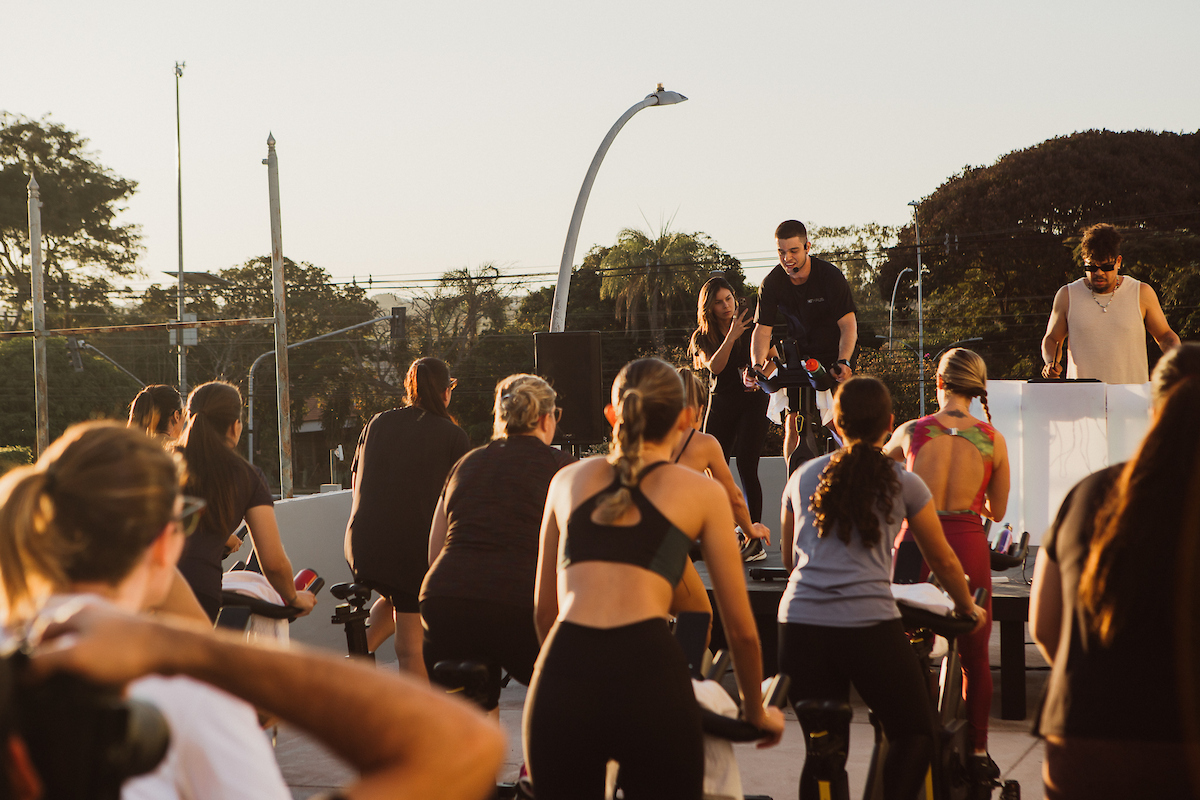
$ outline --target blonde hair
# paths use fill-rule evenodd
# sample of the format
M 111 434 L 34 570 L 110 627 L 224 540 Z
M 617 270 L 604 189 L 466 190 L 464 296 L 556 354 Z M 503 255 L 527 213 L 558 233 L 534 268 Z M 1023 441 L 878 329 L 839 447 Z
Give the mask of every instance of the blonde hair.
M 500 439 L 508 436 L 528 434 L 536 429 L 542 417 L 553 412 L 555 407 L 556 393 L 545 380 L 535 375 L 522 373 L 508 376 L 498 383 L 495 389 L 493 439 Z
M 686 367 L 678 368 L 679 375 L 683 383 L 685 394 L 685 406 L 689 408 L 703 409 L 706 405 L 708 400 L 708 390 L 705 383 L 693 370 Z
M 953 348 L 945 353 L 940 360 L 937 372 L 943 379 L 945 390 L 968 398 L 979 397 L 988 422 L 992 421 L 988 403 L 987 380 L 987 369 L 984 360 L 976 352 L 963 348 Z
M 684 406 L 684 388 L 678 372 L 668 362 L 655 358 L 643 358 L 631 362 L 623 367 L 614 382 L 611 397 L 616 417 L 608 462 L 613 466 L 620 485 L 618 489 L 601 497 L 596 506 L 595 519 L 602 524 L 611 524 L 621 517 L 632 504 L 630 489 L 638 484 L 643 467 L 641 449 L 645 441 L 658 442 L 668 435 Z
M 9 620 L 32 613 L 48 593 L 66 590 L 73 582 L 104 582 L 116 586 L 133 568 L 139 558 L 172 518 L 182 478 L 179 460 L 137 429 L 130 429 L 113 422 L 93 422 L 71 426 L 34 465 L 16 468 L 0 479 L 0 577 L 4 616 Z

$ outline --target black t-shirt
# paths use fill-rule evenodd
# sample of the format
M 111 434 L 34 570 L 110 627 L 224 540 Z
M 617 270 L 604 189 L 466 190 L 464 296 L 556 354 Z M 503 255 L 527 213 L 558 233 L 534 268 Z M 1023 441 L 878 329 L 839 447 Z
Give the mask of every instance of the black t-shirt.
M 810 256 L 811 270 L 808 278 L 801 286 L 793 284 L 782 266 L 778 265 L 763 279 L 759 293 L 755 323 L 770 326 L 786 321 L 780 309 L 795 316 L 804 329 L 807 337 L 807 344 L 798 336 L 804 354 L 816 358 L 828 367 L 837 360 L 840 335 L 837 320 L 856 310 L 848 283 L 841 271 L 827 261 Z
M 522 435 L 496 440 L 465 455 L 450 471 L 444 491 L 448 527 L 444 548 L 429 570 L 420 597 L 448 597 L 486 601 L 524 608 L 533 606 L 541 522 L 549 485 L 558 470 L 576 460 L 573 456 L 549 446 L 533 436 Z
M 1069 620 L 1069 630 L 1064 627 L 1036 729 L 1041 735 L 1120 740 L 1177 741 L 1181 739 L 1174 625 L 1176 604 L 1170 601 L 1146 604 L 1145 596 L 1118 599 L 1123 605 L 1135 609 L 1135 622 L 1118 630 L 1110 646 L 1105 646 L 1088 633 L 1076 599 L 1081 575 L 1088 557 L 1096 513 L 1125 465 L 1119 464 L 1089 475 L 1073 488 L 1064 501 L 1041 546 L 1060 571 L 1064 620 Z M 1171 581 L 1175 565 L 1163 564 L 1163 573 L 1147 580 Z
M 273 497 L 267 485 L 265 475 L 259 467 L 243 461 L 244 475 L 235 485 L 236 498 L 232 508 L 236 511 L 229 522 L 231 527 L 227 529 L 217 526 L 214 515 L 208 513 L 204 514 L 196 531 L 186 540 L 178 567 L 196 595 L 206 597 L 219 603 L 221 595 L 221 562 L 226 541 L 237 528 L 249 509 L 258 506 L 273 506 Z M 213 498 L 204 498 L 211 503 Z
M 344 554 L 357 580 L 384 584 L 391 589 L 417 595 L 428 566 L 428 537 L 436 503 L 450 469 L 470 448 L 467 434 L 449 419 L 434 415 L 412 405 L 379 413 L 363 428 L 352 465 L 354 488 L 351 513 L 345 535 Z
M 709 393 L 721 394 L 747 391 L 741 376 L 741 368 L 750 365 L 750 345 L 754 326 L 750 326 L 735 343 L 724 368 L 720 373 L 710 373 Z M 703 352 L 706 359 L 711 357 L 720 346 L 720 341 L 715 349 L 710 347 L 697 332 L 694 339 L 696 348 Z

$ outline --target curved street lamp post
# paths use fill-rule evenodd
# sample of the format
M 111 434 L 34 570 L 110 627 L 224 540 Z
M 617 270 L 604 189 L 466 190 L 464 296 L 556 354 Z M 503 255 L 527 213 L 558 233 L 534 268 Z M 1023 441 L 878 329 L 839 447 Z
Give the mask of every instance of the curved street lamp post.
M 666 91 L 660 83 L 657 90 L 629 109 L 617 120 L 603 140 L 592 161 L 581 187 L 570 223 L 565 243 L 553 300 L 550 332 L 562 332 L 565 328 L 565 314 L 571 276 L 572 264 L 582 218 L 592 186 L 601 163 L 616 136 L 630 118 L 642 109 L 653 106 L 674 104 L 686 101 L 687 97 L 672 91 Z

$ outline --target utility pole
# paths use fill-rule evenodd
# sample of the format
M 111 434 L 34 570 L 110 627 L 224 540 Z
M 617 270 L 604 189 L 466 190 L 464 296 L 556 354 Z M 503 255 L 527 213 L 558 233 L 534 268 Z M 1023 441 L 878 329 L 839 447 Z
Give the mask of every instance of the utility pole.
M 176 62 L 174 67 L 175 81 L 177 137 L 177 203 L 178 225 L 178 292 L 177 317 L 180 322 L 184 320 L 185 304 L 182 199 L 182 167 L 180 111 L 180 92 L 179 85 L 186 62 Z M 178 378 L 180 394 L 186 399 L 188 393 L 187 384 L 186 348 L 184 344 L 184 330 L 180 329 L 176 335 L 178 350 Z
M 283 254 L 282 249 L 280 202 L 278 174 L 278 163 L 273 135 L 268 134 L 268 157 L 262 162 L 268 166 L 270 218 L 272 249 L 271 253 L 273 278 L 275 347 L 276 358 L 281 494 L 283 498 L 293 497 L 292 466 L 292 451 L 290 417 L 290 396 Z
M 40 191 L 31 164 L 28 188 L 28 209 L 31 264 L 31 287 L 33 312 L 36 431 L 37 457 L 41 456 L 49 446 L 47 385 L 47 369 L 43 272 L 41 238 Z
M 925 417 L 925 363 L 923 343 L 923 337 L 922 258 L 918 204 L 915 200 L 908 203 L 914 210 L 914 226 L 916 237 L 917 276 L 918 308 L 918 344 L 920 416 Z

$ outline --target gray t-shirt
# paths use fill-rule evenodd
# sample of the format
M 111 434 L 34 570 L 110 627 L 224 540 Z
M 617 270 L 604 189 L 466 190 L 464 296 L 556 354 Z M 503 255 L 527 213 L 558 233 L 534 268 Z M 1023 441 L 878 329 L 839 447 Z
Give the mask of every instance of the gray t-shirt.
M 778 621 L 835 627 L 863 627 L 900 617 L 890 588 L 891 554 L 894 539 L 905 518 L 915 514 L 931 501 L 931 492 L 921 479 L 898 464 L 894 465 L 902 490 L 894 497 L 890 523 L 880 514 L 881 539 L 874 548 L 863 547 L 857 528 L 853 532 L 850 545 L 845 545 L 834 530 L 819 538 L 813 514 L 809 507 L 820 477 L 832 456 L 825 456 L 807 462 L 793 473 L 785 488 L 784 499 L 794 514 L 795 538 L 793 553 L 796 563 L 779 607 Z

